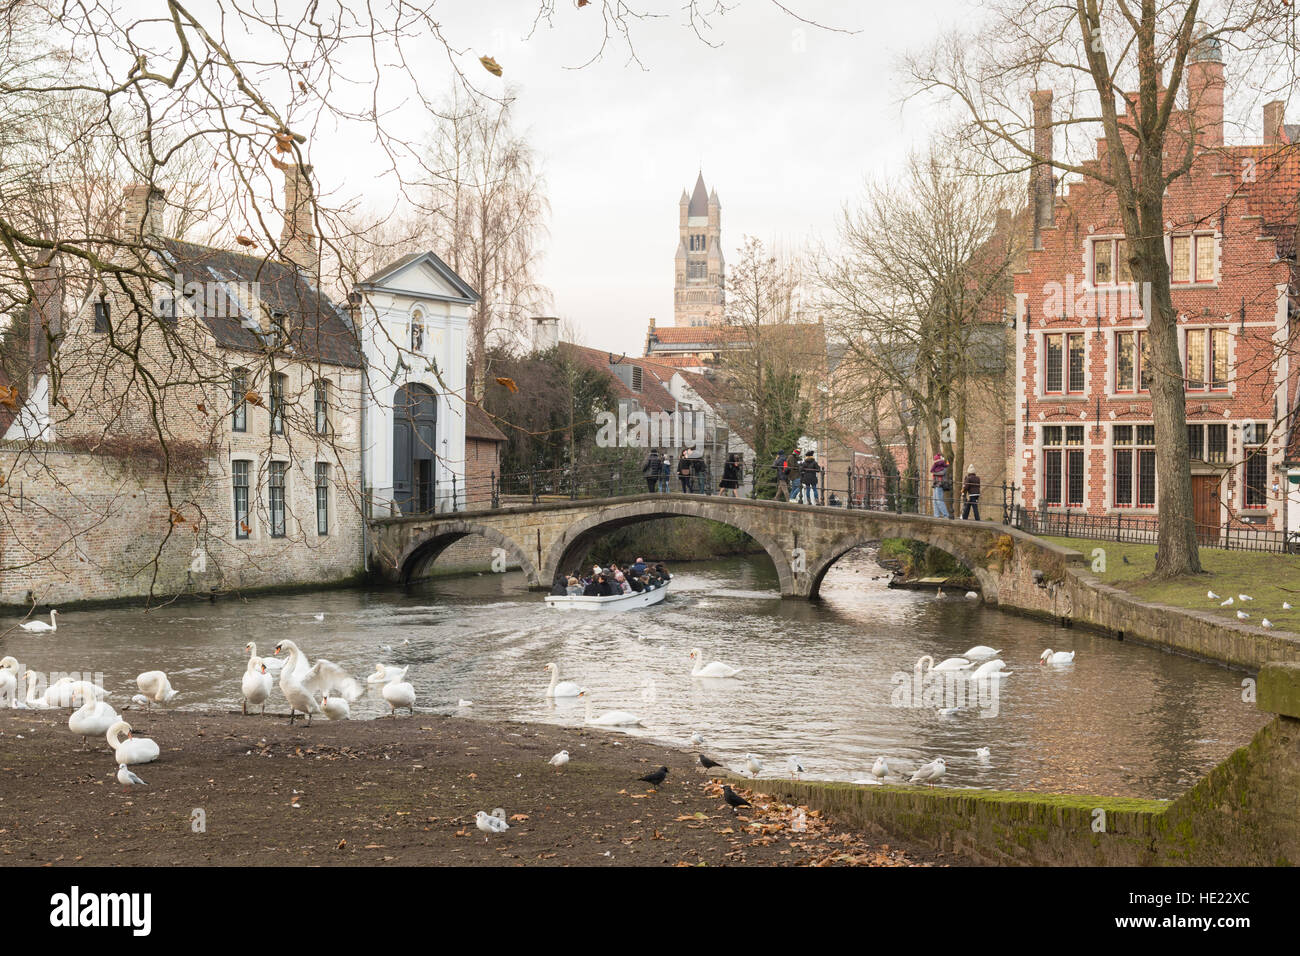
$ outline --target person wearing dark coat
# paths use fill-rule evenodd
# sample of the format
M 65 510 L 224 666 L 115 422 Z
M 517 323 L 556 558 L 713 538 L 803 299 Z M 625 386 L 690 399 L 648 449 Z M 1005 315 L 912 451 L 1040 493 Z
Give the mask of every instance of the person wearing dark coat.
M 964 503 L 961 517 L 964 521 L 973 514 L 973 520 L 980 521 L 979 503 L 981 482 L 973 464 L 971 464 L 963 481 L 962 492 Z
M 823 468 L 817 460 L 814 451 L 809 450 L 799 465 L 800 479 L 800 487 L 799 496 L 801 501 L 814 505 L 819 504 L 818 490 L 819 476 Z
M 728 456 L 719 485 L 721 496 L 727 496 L 736 497 L 741 475 L 741 467 L 738 454 L 733 453 Z
M 693 492 L 693 480 L 695 472 L 694 462 L 688 457 L 688 450 L 684 448 L 678 461 L 677 472 L 682 493 L 689 494 Z
M 658 485 L 661 471 L 661 461 L 659 449 L 651 449 L 642 467 L 641 472 L 647 484 L 648 492 L 654 493 Z

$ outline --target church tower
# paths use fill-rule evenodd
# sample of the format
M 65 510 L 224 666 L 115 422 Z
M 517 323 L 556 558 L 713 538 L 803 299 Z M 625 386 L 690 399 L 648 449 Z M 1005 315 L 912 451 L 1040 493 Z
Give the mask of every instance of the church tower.
M 675 291 L 674 302 L 675 324 L 679 327 L 721 324 L 723 320 L 724 289 L 725 281 L 720 232 L 720 205 L 716 191 L 708 193 L 701 172 L 690 197 L 684 190 L 680 199 L 679 242 L 675 258 Z

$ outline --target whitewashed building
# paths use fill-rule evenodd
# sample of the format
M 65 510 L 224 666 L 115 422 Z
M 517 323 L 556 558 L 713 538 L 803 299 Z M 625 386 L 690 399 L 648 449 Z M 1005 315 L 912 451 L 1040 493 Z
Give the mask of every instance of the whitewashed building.
M 409 254 L 374 273 L 355 287 L 351 299 L 359 323 L 366 371 L 362 440 L 367 495 L 373 515 L 426 513 L 465 507 L 465 475 L 467 343 L 470 309 L 480 296 L 433 252 Z

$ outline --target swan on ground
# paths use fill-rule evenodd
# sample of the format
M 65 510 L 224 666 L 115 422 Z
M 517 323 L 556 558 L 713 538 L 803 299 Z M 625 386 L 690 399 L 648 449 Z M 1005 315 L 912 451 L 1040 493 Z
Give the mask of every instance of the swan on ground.
M 882 780 L 890 773 L 888 764 L 884 756 L 880 756 L 876 758 L 871 769 L 871 774 L 878 780 Z
M 597 726 L 630 726 L 637 725 L 644 726 L 640 718 L 635 714 L 625 711 L 611 711 L 597 717 L 593 716 L 593 701 L 590 695 L 584 691 L 578 696 L 586 698 L 585 723 Z
M 382 695 L 391 708 L 391 715 L 395 718 L 398 707 L 407 708 L 412 715 L 416 696 L 413 685 L 405 681 L 395 681 L 384 685 Z
M 36 689 L 40 676 L 28 669 L 23 676 L 26 682 L 26 692 L 25 705 L 27 709 L 50 709 L 51 705 L 46 702 L 45 694 L 38 694 Z
M 932 787 L 935 780 L 941 778 L 946 772 L 946 765 L 943 757 L 938 757 L 933 761 L 923 765 L 916 770 L 910 779 L 910 783 L 926 783 Z
M 340 666 L 324 658 L 319 659 L 312 665 L 306 656 L 293 641 L 285 639 L 277 643 L 274 649 L 276 656 L 283 651 L 288 657 L 281 671 L 280 683 L 283 691 L 289 673 L 313 697 L 328 694 L 338 694 L 353 703 L 365 694 L 365 687 Z
M 981 661 L 995 657 L 1001 653 L 1000 649 L 994 649 L 985 645 L 977 645 L 966 651 L 961 657 L 971 661 Z
M 146 782 L 141 778 L 130 770 L 125 763 L 119 763 L 116 779 L 123 785 L 124 791 L 127 787 L 134 786 L 148 786 Z
M 327 718 L 333 720 L 348 719 L 350 716 L 350 707 L 346 699 L 336 696 L 331 698 L 327 695 L 322 698 L 321 706 Z
M 745 754 L 746 767 L 755 778 L 762 772 L 762 764 L 760 759 L 756 754 L 750 753 Z
M 21 666 L 17 660 L 11 656 L 7 656 L 0 660 L 0 705 L 7 701 L 9 708 L 17 708 L 19 704 L 17 693 L 17 676 L 20 670 Z
M 504 816 L 497 816 L 496 813 L 490 814 L 484 811 L 478 811 L 475 818 L 477 828 L 486 833 L 501 833 L 509 829 L 509 825 Z
M 970 679 L 975 680 L 996 676 L 1007 676 L 1013 672 L 1005 669 L 1006 665 L 1004 661 L 995 659 L 987 661 L 969 674 Z
M 165 672 L 157 670 L 140 673 L 135 680 L 139 691 L 147 697 L 150 703 L 168 703 L 177 696 L 178 692 L 172 688 Z
M 1076 651 L 1067 652 L 1061 651 L 1055 652 L 1049 648 L 1044 650 L 1040 658 L 1040 664 L 1060 665 L 1071 664 L 1074 660 Z
M 387 665 L 377 661 L 375 671 L 366 676 L 367 684 L 383 684 L 395 681 L 404 680 L 409 669 L 409 665 L 402 667 Z
M 78 694 L 76 699 L 85 702 L 69 717 L 68 726 L 70 731 L 83 737 L 83 749 L 88 749 L 88 737 L 104 735 L 111 727 L 121 719 L 112 706 L 89 695 Z
M 260 658 L 272 674 L 278 673 L 282 668 L 284 664 L 283 660 L 275 658 Z M 245 651 L 249 653 L 250 657 L 258 657 L 257 648 L 255 642 L 249 641 L 245 646 Z
M 946 659 L 936 666 L 931 655 L 923 655 L 916 663 L 914 670 L 923 672 L 927 670 L 932 672 L 953 671 L 965 670 L 974 666 L 973 662 L 964 658 L 955 657 Z M 923 666 L 928 664 L 928 668 Z
M 264 715 L 266 702 L 270 695 L 272 687 L 272 679 L 262 658 L 255 655 L 250 657 L 241 684 L 241 688 L 243 699 L 241 706 L 243 714 L 248 714 L 248 705 L 261 706 L 261 711 Z
M 571 760 L 567 750 L 561 750 L 547 762 L 552 766 L 559 769 L 566 765 Z
M 743 668 L 738 668 L 722 662 L 712 662 L 706 665 L 703 662 L 703 652 L 701 648 L 697 647 L 692 649 L 689 656 L 695 663 L 691 673 L 691 677 L 717 677 L 726 678 L 733 677 L 740 673 Z
M 107 743 L 115 751 L 115 758 L 119 765 L 130 765 L 151 762 L 158 758 L 160 750 L 156 742 L 147 738 L 133 738 L 131 724 L 119 720 L 110 727 L 106 734 Z
M 25 706 L 31 709 L 52 709 L 72 707 L 78 686 L 85 684 L 90 687 L 98 687 L 88 682 L 75 681 L 67 677 L 61 678 L 48 687 L 43 693 L 38 694 L 36 689 L 41 677 L 38 673 L 27 669 L 25 676 L 27 687 Z M 97 700 L 99 695 L 89 693 L 85 696 L 95 696 Z
M 295 722 L 297 712 L 306 714 L 308 726 L 311 726 L 312 716 L 322 712 L 315 699 L 313 691 L 308 689 L 295 673 L 294 667 L 290 664 L 282 669 L 279 681 L 280 688 L 291 709 L 290 716 L 290 727 Z
M 574 682 L 568 681 L 558 681 L 558 668 L 555 663 L 551 662 L 545 665 L 544 669 L 550 672 L 550 682 L 545 696 L 549 698 L 562 697 L 578 697 L 582 688 Z
M 57 631 L 57 620 L 58 610 L 50 610 L 50 620 L 48 623 L 40 620 L 35 620 L 23 622 L 19 625 L 23 630 L 30 632 L 52 632 Z

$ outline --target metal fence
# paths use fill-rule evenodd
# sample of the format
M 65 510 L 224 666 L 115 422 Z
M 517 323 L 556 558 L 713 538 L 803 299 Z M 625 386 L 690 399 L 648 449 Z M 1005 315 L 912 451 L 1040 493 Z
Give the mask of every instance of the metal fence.
M 1155 516 L 1127 515 L 1096 515 L 1079 512 L 1033 510 L 1017 506 L 1014 526 L 1029 533 L 1044 536 L 1081 538 L 1122 543 L 1156 544 L 1158 537 L 1158 520 Z M 1222 526 L 1196 525 L 1198 543 L 1202 547 L 1269 553 L 1295 552 L 1295 537 L 1283 531 L 1269 530 L 1242 523 L 1234 523 Z

